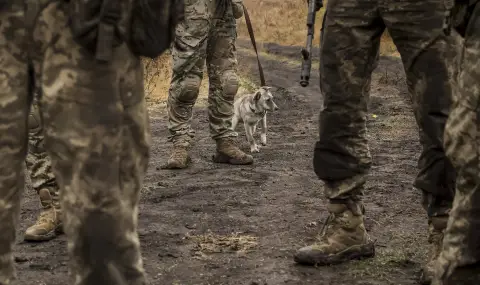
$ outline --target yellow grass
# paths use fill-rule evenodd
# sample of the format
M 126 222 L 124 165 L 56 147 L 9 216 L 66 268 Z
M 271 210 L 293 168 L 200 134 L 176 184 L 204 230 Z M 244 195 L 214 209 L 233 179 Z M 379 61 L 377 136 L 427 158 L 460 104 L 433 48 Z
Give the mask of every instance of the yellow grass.
M 306 0 L 244 0 L 244 3 L 249 13 L 258 45 L 263 42 L 272 42 L 286 46 L 301 46 L 305 45 L 306 39 L 306 27 L 307 5 Z M 169 53 L 167 53 L 154 61 L 146 61 L 145 82 L 147 95 L 150 100 L 157 101 L 162 101 L 166 99 L 170 83 L 171 69 L 171 58 Z M 388 34 L 385 34 L 382 39 L 381 54 L 395 54 L 396 50 Z M 245 24 L 245 18 L 243 17 L 237 22 L 238 38 L 249 40 L 248 31 Z M 317 13 L 314 43 L 317 47 L 319 43 L 319 33 L 324 11 L 326 9 L 322 9 Z M 208 89 L 208 78 L 205 74 L 200 93 L 203 97 Z

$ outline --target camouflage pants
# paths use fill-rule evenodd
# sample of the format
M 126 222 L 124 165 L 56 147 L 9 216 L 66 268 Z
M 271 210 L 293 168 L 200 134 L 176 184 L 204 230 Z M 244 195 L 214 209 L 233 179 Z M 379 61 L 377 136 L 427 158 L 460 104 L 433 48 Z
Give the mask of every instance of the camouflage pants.
M 144 99 L 142 66 L 139 58 L 131 53 L 124 44 L 114 50 L 112 62 L 101 65 L 87 52 L 74 42 L 69 28 L 64 1 L 53 1 L 39 13 L 33 33 L 27 32 L 23 0 L 11 5 L 0 12 L 0 57 L 3 65 L 0 80 L 0 231 L 0 284 L 12 284 L 16 278 L 12 252 L 24 181 L 24 163 L 27 147 L 27 121 L 32 94 L 28 87 L 33 76 L 41 88 L 40 111 L 43 118 L 46 150 L 52 160 L 53 171 L 61 190 L 61 203 L 64 229 L 68 239 L 68 246 L 73 284 L 81 285 L 94 284 L 120 284 L 119 277 L 125 284 L 140 285 L 146 284 L 137 232 L 137 222 L 139 193 L 148 162 L 150 141 L 148 117 Z
M 29 132 L 28 143 L 28 151 L 26 159 L 26 163 L 33 189 L 38 193 L 42 189 L 48 189 L 53 200 L 54 205 L 58 207 L 59 201 L 59 188 L 57 184 L 53 173 L 51 160 L 47 154 L 45 148 L 44 138 L 42 124 L 40 114 L 40 109 L 35 98 L 31 108 L 28 121 Z
M 173 74 L 168 99 L 168 106 L 170 140 L 176 143 L 189 145 L 194 134 L 190 124 L 192 116 L 192 109 L 197 99 L 206 61 L 209 80 L 208 110 L 210 131 L 213 139 L 236 136 L 238 135 L 232 130 L 233 104 L 234 98 L 238 90 L 237 65 L 235 45 L 236 33 L 236 22 L 229 4 L 223 16 L 216 17 L 216 6 L 218 1 L 204 0 L 185 0 L 185 20 L 177 26 L 174 44 L 172 49 L 173 65 Z
M 361 0 L 330 0 L 327 5 L 327 9 L 321 49 L 320 84 L 324 99 L 324 107 L 320 115 L 320 138 L 315 147 L 314 158 L 314 168 L 317 176 L 326 183 L 326 196 L 331 199 L 361 199 L 366 178 L 371 166 L 371 157 L 368 145 L 366 125 L 368 100 L 369 96 L 372 72 L 376 65 L 381 36 L 386 27 L 401 55 L 406 73 L 409 90 L 413 100 L 415 117 L 420 129 L 420 137 L 423 148 L 419 162 L 420 170 L 414 185 L 423 191 L 429 216 L 447 215 L 453 198 L 455 176 L 453 168 L 446 157 L 443 148 L 443 133 L 450 105 L 450 93 L 449 74 L 445 60 L 448 55 L 450 45 L 447 41 L 443 28 L 447 11 L 443 0 L 429 0 L 425 1 L 409 0 L 400 1 L 392 0 L 383 1 Z
M 479 245 L 480 229 L 480 72 L 479 68 L 480 62 L 480 3 L 478 3 L 472 15 L 465 36 L 464 46 L 460 56 L 459 71 L 453 95 L 453 106 L 445 129 L 445 150 L 458 172 L 455 198 L 444 238 L 443 251 L 438 259 L 436 280 L 431 284 L 439 285 L 468 284 L 480 284 L 480 249 Z

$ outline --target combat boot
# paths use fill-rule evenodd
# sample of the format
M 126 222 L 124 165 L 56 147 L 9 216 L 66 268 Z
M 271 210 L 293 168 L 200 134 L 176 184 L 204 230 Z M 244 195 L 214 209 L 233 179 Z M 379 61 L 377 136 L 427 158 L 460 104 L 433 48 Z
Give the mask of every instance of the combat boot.
M 183 169 L 187 168 L 191 161 L 191 158 L 189 154 L 189 145 L 185 144 L 174 144 L 173 150 L 166 164 L 161 167 L 164 169 Z
M 224 163 L 236 165 L 247 165 L 253 163 L 253 156 L 247 154 L 238 148 L 237 144 L 234 139 L 230 137 L 222 138 L 216 140 L 217 149 L 216 154 L 213 158 L 213 161 L 217 163 Z
M 364 224 L 364 209 L 362 205 L 349 200 L 344 203 L 331 203 L 327 206 L 330 215 L 325 223 L 320 236 L 318 242 L 312 245 L 301 248 L 295 253 L 294 258 L 295 262 L 306 265 L 332 265 L 356 259 L 362 259 L 375 256 L 374 244 L 367 233 Z
M 43 208 L 35 224 L 28 228 L 25 233 L 24 238 L 25 241 L 46 241 L 50 240 L 54 238 L 59 234 L 63 233 L 60 207 L 58 201 L 54 201 L 48 189 L 42 189 L 38 192 L 40 199 L 42 207 Z
M 427 264 L 423 268 L 421 276 L 421 283 L 425 285 L 431 284 L 434 275 L 435 269 L 435 264 L 437 259 L 442 251 L 443 241 L 445 230 L 447 226 L 448 217 L 432 217 L 429 222 L 428 237 L 428 241 L 430 245 L 429 256 Z

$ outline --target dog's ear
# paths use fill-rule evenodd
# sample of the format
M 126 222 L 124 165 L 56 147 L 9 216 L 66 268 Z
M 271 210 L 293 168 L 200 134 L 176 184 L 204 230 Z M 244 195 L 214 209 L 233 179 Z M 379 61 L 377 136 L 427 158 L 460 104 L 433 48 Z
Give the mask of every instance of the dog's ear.
M 261 96 L 261 92 L 259 91 L 255 94 L 254 99 L 256 101 L 260 100 Z

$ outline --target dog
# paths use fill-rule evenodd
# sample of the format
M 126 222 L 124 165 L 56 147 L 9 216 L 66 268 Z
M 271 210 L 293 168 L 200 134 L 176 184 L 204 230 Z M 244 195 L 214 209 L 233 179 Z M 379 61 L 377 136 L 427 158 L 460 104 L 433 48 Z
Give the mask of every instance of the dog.
M 243 122 L 247 139 L 250 145 L 251 153 L 259 152 L 259 148 L 255 141 L 253 136 L 256 130 L 256 127 L 259 121 L 262 121 L 261 128 L 261 143 L 264 147 L 267 143 L 267 112 L 272 112 L 279 109 L 275 103 L 271 91 L 271 87 L 260 87 L 255 93 L 242 96 L 234 102 L 234 115 L 232 121 L 232 128 L 235 130 L 239 122 Z

